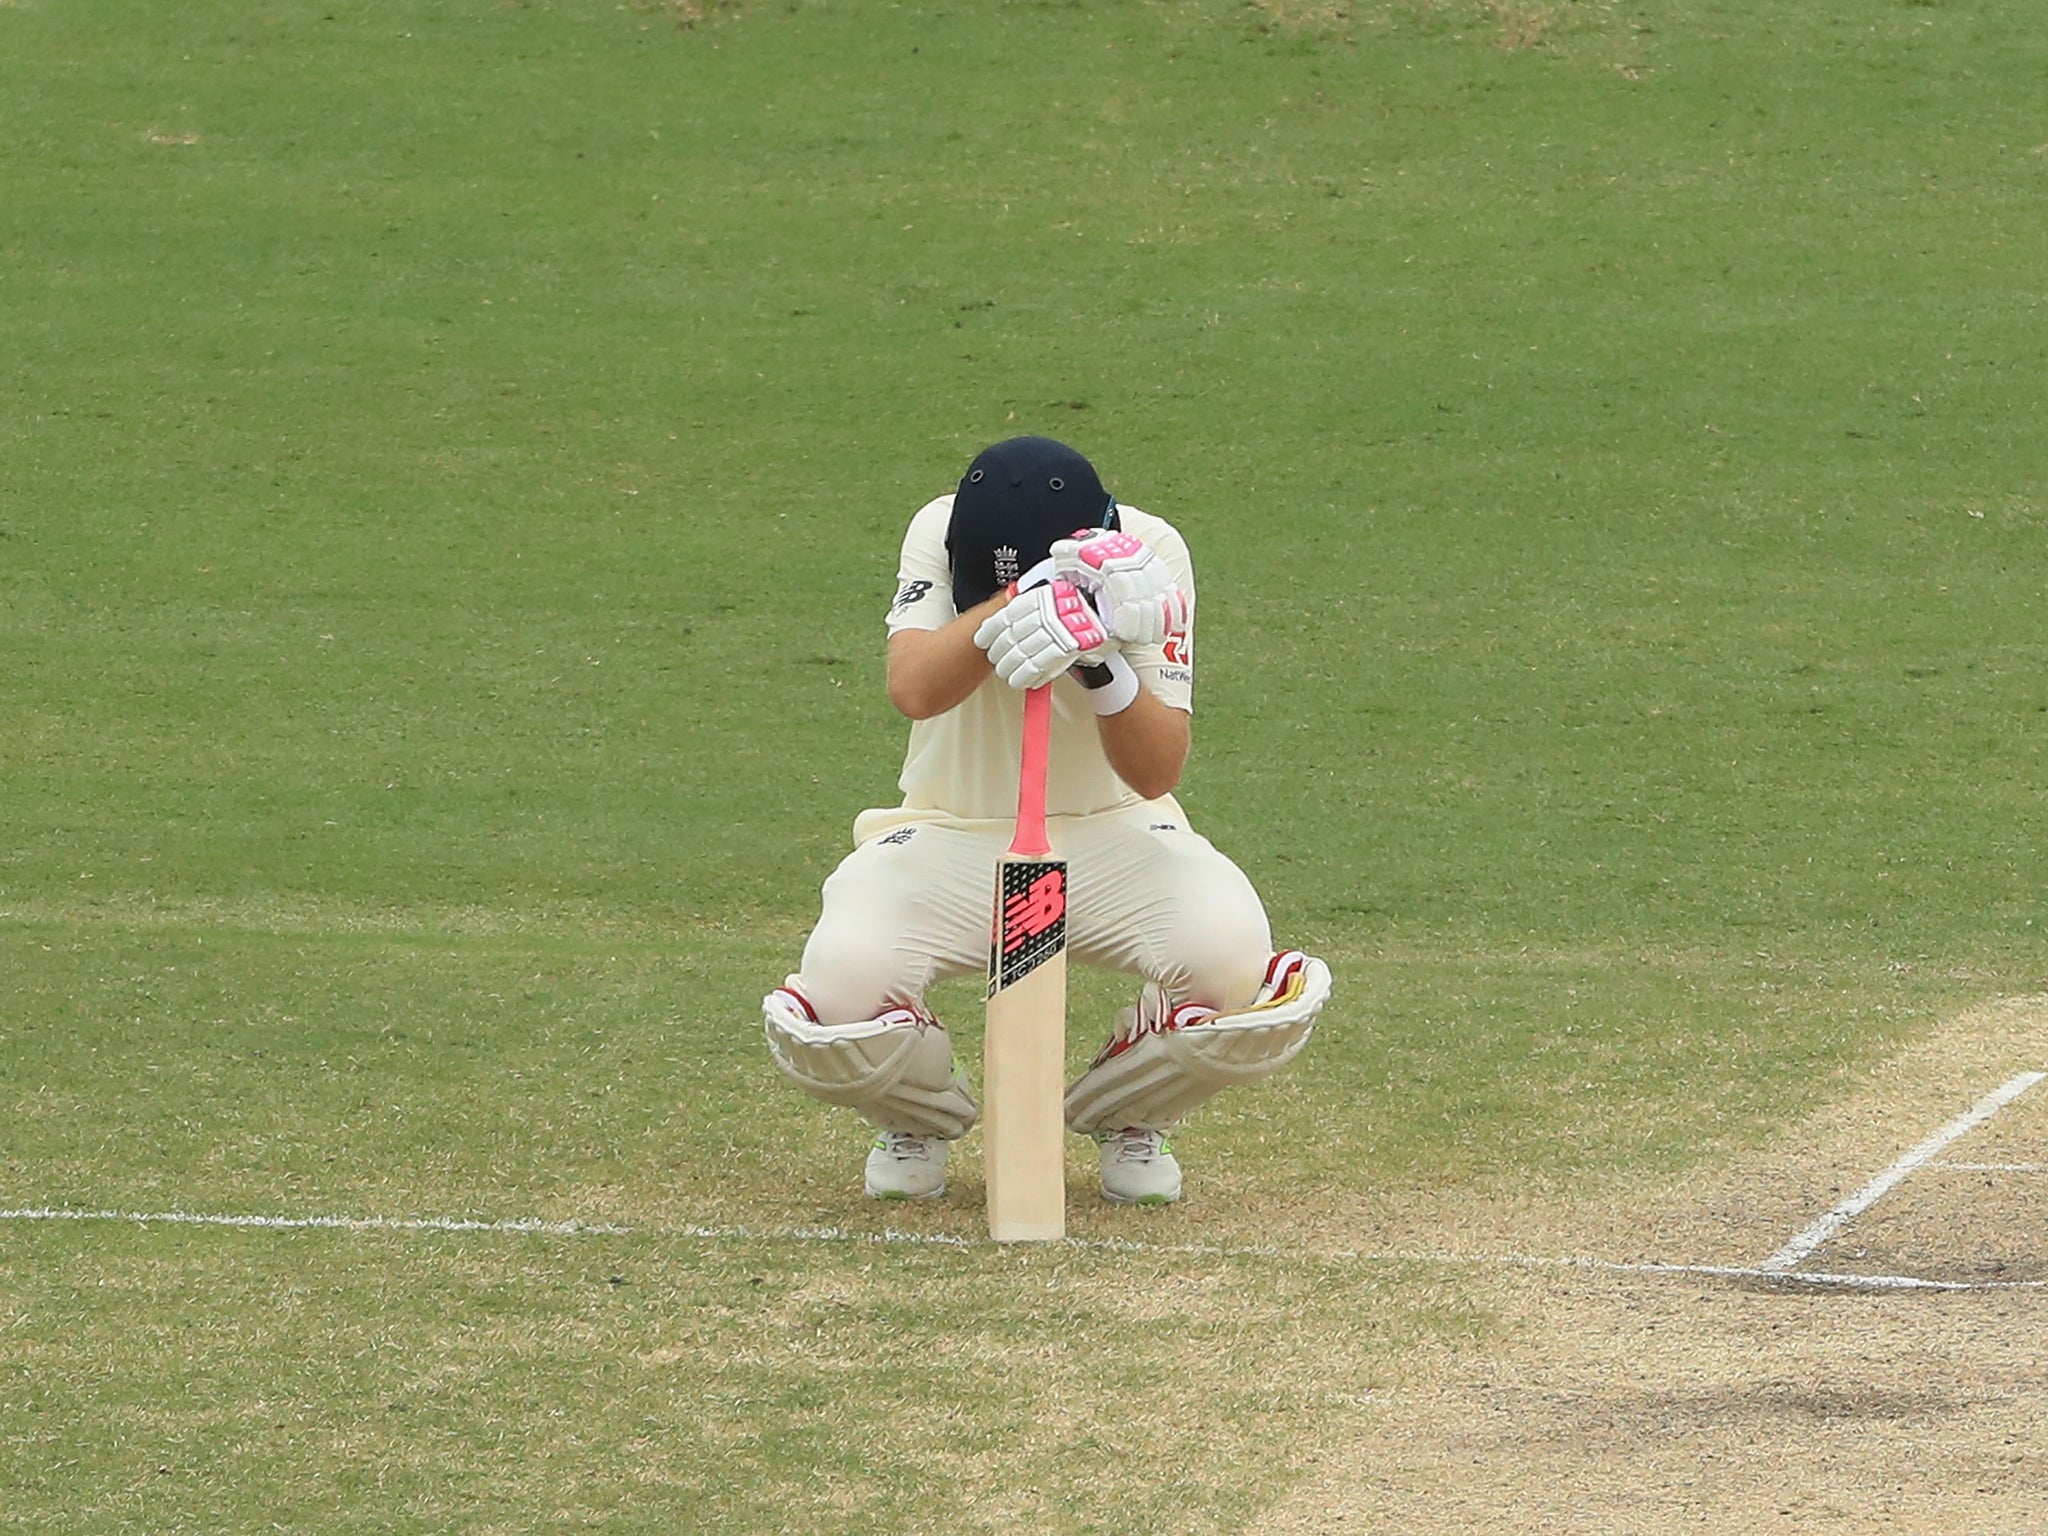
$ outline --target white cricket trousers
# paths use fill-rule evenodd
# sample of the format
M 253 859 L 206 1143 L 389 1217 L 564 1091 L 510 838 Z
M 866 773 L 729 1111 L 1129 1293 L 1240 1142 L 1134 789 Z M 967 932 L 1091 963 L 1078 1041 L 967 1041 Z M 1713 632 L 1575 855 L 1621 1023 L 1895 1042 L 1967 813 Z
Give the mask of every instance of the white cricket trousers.
M 1224 1010 L 1252 1002 L 1273 950 L 1268 915 L 1247 876 L 1205 838 L 1191 830 L 1177 804 L 1167 797 L 1089 816 L 1048 818 L 1053 854 L 1068 861 L 1068 940 L 1070 961 L 1156 980 L 1174 1003 L 1193 1002 Z M 866 836 L 823 885 L 823 912 L 805 947 L 797 986 L 825 1024 L 864 1022 L 894 1004 L 921 1003 L 932 982 L 986 971 L 992 923 L 994 867 L 1014 834 L 1014 823 L 1005 821 L 918 821 Z M 856 821 L 856 837 L 872 818 L 892 821 L 901 813 L 883 812 Z

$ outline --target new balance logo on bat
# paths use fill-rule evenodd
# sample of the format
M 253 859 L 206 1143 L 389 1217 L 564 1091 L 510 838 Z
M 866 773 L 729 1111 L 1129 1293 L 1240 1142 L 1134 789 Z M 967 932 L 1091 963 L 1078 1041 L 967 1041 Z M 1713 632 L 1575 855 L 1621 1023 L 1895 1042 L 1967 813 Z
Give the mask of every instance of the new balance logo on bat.
M 989 971 L 990 995 L 1021 980 L 1049 958 L 1062 952 L 1065 946 L 1066 866 L 1062 861 L 1007 864 L 1004 869 L 1000 904 L 994 920 Z
M 1024 891 L 1007 896 L 1003 918 L 1004 950 L 1008 953 L 1045 934 L 1063 919 L 1065 911 L 1064 869 L 1054 868 L 1037 877 Z

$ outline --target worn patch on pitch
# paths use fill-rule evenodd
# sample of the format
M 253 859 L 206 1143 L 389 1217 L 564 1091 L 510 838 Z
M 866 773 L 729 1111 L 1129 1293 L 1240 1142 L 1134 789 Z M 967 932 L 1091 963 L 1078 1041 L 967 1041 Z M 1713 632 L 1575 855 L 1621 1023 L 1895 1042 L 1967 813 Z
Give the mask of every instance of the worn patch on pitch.
M 2048 1288 L 1871 1291 L 1618 1269 L 1502 1266 L 1474 1271 L 1470 1291 L 1497 1309 L 1503 1328 L 1482 1342 L 1418 1352 L 1376 1393 L 1357 1440 L 1328 1450 L 1311 1476 L 1254 1528 L 1265 1536 L 1590 1530 L 1621 1536 L 1689 1528 L 1850 1534 L 1891 1528 L 1926 1535 L 2034 1528 L 2048 1477 L 2048 1399 L 2040 1390 L 2040 1341 L 2048 1335 Z M 2032 998 L 1973 1011 L 1878 1070 L 1867 1088 L 1761 1149 L 1660 1188 L 1547 1208 L 1533 1201 L 1460 1213 L 1458 1247 L 1489 1237 L 1526 1253 L 1575 1253 L 1602 1260 L 1755 1265 L 2012 1072 L 2048 1068 L 2048 1004 Z M 1799 1270 L 1997 1285 L 2048 1279 L 2048 1143 L 2048 1085 L 2042 1085 L 1905 1177 L 1799 1262 Z

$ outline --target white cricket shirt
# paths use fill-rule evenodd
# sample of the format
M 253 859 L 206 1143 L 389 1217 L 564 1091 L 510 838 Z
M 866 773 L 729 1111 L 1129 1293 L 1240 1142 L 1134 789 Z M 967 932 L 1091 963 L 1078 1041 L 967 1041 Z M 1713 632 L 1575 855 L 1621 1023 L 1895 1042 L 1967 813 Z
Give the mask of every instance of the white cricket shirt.
M 913 722 L 899 785 L 905 797 L 900 808 L 866 813 L 855 825 L 860 840 L 887 827 L 936 815 L 973 820 L 1015 817 L 1024 696 L 992 674 L 966 701 L 937 717 Z M 1070 676 L 1054 683 L 1047 807 L 1049 815 L 1086 815 L 1140 802 L 1141 797 L 1113 771 L 1102 748 L 1086 689 Z M 909 629 L 937 630 L 956 618 L 945 540 L 954 498 L 949 493 L 928 503 L 914 515 L 902 546 L 896 594 L 886 620 L 890 636 Z M 1168 706 L 1192 713 L 1193 651 L 1192 622 L 1157 646 L 1126 648 L 1123 653 L 1146 688 Z M 1165 559 L 1192 606 L 1196 585 L 1184 538 L 1167 521 L 1119 503 L 1119 524 Z

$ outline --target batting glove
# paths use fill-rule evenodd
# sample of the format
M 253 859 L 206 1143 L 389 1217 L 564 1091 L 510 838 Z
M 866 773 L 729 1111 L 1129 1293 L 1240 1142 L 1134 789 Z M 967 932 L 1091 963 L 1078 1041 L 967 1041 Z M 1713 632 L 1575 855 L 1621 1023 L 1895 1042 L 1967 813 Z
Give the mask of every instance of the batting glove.
M 1011 686 L 1023 691 L 1051 682 L 1077 662 L 1101 662 L 1111 638 L 1082 593 L 1066 580 L 1057 579 L 1018 594 L 979 626 L 973 641 L 988 654 L 998 676 Z
M 1138 538 L 1124 531 L 1086 529 L 1049 547 L 1055 572 L 1094 598 L 1109 632 L 1124 645 L 1156 645 L 1174 632 L 1186 629 L 1191 613 L 1191 600 L 1178 586 L 1166 561 Z

